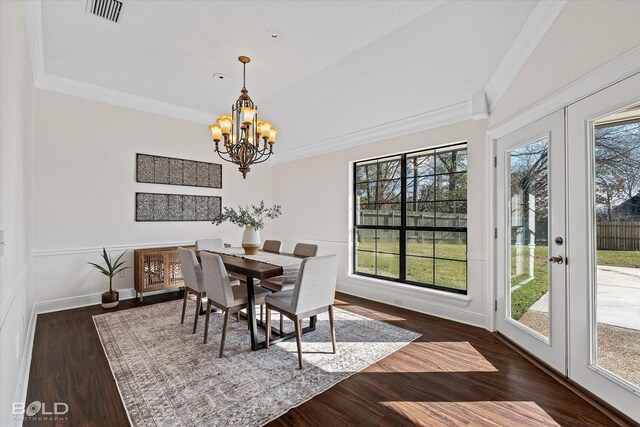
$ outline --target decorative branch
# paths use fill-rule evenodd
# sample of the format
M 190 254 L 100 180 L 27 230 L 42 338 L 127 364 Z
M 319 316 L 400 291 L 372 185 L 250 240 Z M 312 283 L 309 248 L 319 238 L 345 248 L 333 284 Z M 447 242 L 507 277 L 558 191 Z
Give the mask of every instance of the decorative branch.
M 233 208 L 223 207 L 224 212 L 212 222 L 215 225 L 219 225 L 223 222 L 227 221 L 240 227 L 252 227 L 256 230 L 260 230 L 264 228 L 264 222 L 265 218 L 274 219 L 281 215 L 281 205 L 274 204 L 271 208 L 266 208 L 263 200 L 258 205 L 244 206 L 239 205 L 237 211 Z

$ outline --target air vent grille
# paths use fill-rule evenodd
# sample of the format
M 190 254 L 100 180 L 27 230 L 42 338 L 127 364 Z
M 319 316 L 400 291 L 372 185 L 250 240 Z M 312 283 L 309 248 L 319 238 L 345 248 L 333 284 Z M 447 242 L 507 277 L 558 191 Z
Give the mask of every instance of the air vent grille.
M 87 0 L 87 12 L 112 22 L 117 23 L 121 15 L 123 5 L 123 1 L 115 0 Z

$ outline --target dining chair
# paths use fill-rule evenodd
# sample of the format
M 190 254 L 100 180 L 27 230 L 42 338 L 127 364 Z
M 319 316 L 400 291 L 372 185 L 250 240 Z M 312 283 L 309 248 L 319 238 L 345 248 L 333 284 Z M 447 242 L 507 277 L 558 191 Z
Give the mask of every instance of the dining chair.
M 266 252 L 276 253 L 280 253 L 281 243 L 281 241 L 277 240 L 265 240 L 263 244 L 262 250 Z
M 277 276 L 259 281 L 260 286 L 267 289 L 272 292 L 280 292 L 293 289 L 295 283 L 284 283 L 284 276 Z M 294 249 L 293 254 L 300 257 L 316 257 L 318 246 L 313 244 L 297 243 Z M 283 319 L 281 314 L 280 319 L 280 331 L 282 334 L 283 326 Z M 261 313 L 261 320 L 262 318 L 262 311 Z
M 279 276 L 261 280 L 259 285 L 273 292 L 278 292 L 293 289 L 294 283 L 284 283 L 284 276 Z M 313 244 L 297 243 L 292 254 L 299 257 L 316 257 L 318 246 Z
M 224 316 L 219 357 L 223 357 L 228 319 L 230 314 L 238 313 L 243 308 L 256 310 L 254 307 L 248 307 L 248 296 L 246 286 L 232 286 L 229 276 L 220 256 L 212 253 L 202 252 L 201 256 L 204 287 L 207 293 L 207 305 L 204 336 L 204 343 L 207 343 L 211 306 L 217 307 L 224 312 Z M 254 285 L 254 290 L 255 300 L 257 304 L 263 304 L 265 297 L 269 292 Z
M 303 260 L 294 289 L 270 294 L 265 297 L 266 313 L 266 349 L 268 349 L 271 335 L 271 310 L 276 310 L 290 319 L 294 322 L 298 354 L 299 369 L 302 369 L 301 335 L 301 320 L 328 310 L 333 353 L 336 353 L 336 344 L 333 308 L 337 276 L 337 255 L 329 255 L 320 257 L 311 257 Z
M 196 251 L 207 250 L 213 250 L 225 248 L 222 239 L 217 238 L 215 239 L 206 239 L 196 240 Z
M 182 325 L 184 322 L 188 295 L 192 294 L 196 295 L 196 309 L 193 327 L 193 333 L 195 334 L 200 313 L 202 299 L 206 294 L 203 284 L 203 277 L 201 268 L 194 251 L 185 248 L 179 247 L 178 250 L 182 268 L 182 272 L 185 286 L 181 322 Z

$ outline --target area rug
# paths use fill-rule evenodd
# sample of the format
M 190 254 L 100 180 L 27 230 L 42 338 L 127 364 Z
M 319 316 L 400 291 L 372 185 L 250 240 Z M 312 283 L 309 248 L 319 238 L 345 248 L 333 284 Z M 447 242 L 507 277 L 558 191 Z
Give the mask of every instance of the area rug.
M 94 322 L 130 420 L 133 426 L 191 426 L 262 425 L 401 348 L 420 336 L 416 333 L 335 308 L 337 354 L 331 354 L 331 341 L 327 314 L 318 316 L 317 329 L 302 337 L 303 369 L 297 370 L 297 351 L 294 339 L 270 346 L 269 350 L 251 351 L 246 321 L 229 320 L 224 358 L 218 358 L 223 316 L 218 313 L 211 315 L 208 344 L 203 344 L 204 316 L 200 320 L 196 334 L 192 334 L 192 316 L 180 325 L 181 301 L 172 301 L 153 305 L 94 316 Z M 187 313 L 193 313 L 196 303 L 189 301 Z M 274 313 L 272 323 L 278 326 L 278 316 Z M 294 324 L 286 321 L 285 330 Z

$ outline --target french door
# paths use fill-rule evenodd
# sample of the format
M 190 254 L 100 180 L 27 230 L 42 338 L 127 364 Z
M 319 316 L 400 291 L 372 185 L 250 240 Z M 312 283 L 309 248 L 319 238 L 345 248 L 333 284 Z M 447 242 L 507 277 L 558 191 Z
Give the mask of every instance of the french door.
M 496 329 L 508 338 L 635 420 L 640 421 L 640 74 L 636 74 L 495 141 L 496 163 Z
M 564 111 L 558 111 L 496 141 L 496 187 L 497 289 L 496 326 L 498 331 L 560 372 L 566 373 L 566 312 L 565 159 Z
M 575 381 L 636 420 L 640 421 L 640 73 L 567 107 L 567 116 L 568 188 L 569 311 L 569 376 Z

